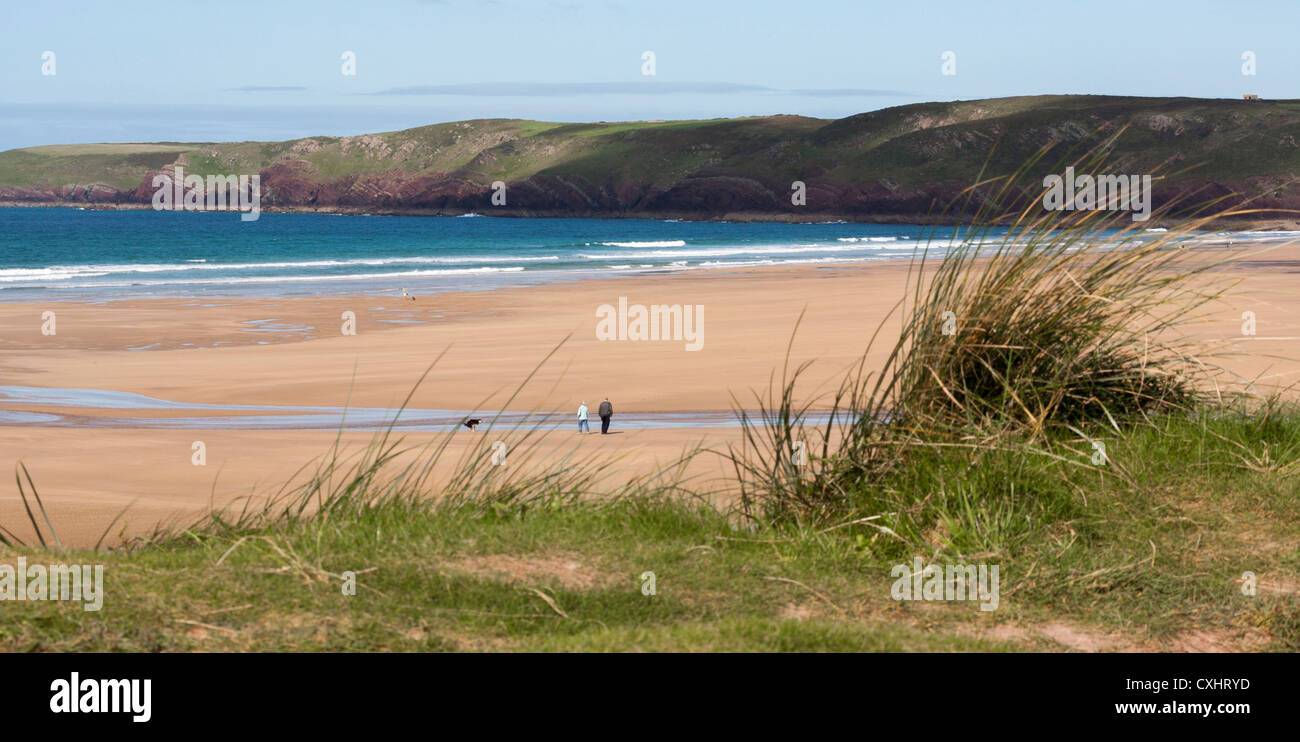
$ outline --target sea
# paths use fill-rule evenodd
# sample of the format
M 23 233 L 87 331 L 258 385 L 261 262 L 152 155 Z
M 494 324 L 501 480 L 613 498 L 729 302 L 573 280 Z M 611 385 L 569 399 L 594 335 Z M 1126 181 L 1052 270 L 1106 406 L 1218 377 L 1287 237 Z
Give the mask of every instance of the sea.
M 0 301 L 99 300 L 207 296 L 304 296 L 400 293 L 404 289 L 413 294 L 493 288 L 598 277 L 783 265 L 835 266 L 910 259 L 922 247 L 935 258 L 962 235 L 951 228 L 838 222 L 780 223 L 682 221 L 655 219 L 527 219 L 469 215 L 458 217 L 262 213 L 257 221 L 242 221 L 236 213 L 0 207 Z M 1240 241 L 1286 238 L 1285 232 L 1246 232 L 1233 235 Z

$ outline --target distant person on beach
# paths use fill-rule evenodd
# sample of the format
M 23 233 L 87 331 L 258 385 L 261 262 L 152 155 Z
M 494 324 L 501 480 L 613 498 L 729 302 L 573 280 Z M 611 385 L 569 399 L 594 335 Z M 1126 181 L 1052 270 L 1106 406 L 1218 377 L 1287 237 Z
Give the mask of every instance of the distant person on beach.
M 577 412 L 578 420 L 578 431 L 581 435 L 584 431 L 589 434 L 590 432 L 588 417 L 588 407 L 583 400 L 580 405 Z
M 607 396 L 598 408 L 598 414 L 601 419 L 601 434 L 607 434 L 609 429 L 611 417 L 613 412 L 612 405 Z

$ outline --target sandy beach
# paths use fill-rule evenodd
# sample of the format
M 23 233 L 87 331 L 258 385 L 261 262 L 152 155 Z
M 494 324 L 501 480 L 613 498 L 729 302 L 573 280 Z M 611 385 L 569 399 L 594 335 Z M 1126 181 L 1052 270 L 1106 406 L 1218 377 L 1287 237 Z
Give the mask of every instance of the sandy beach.
M 0 304 L 0 386 L 121 391 L 183 406 L 137 403 L 129 409 L 90 402 L 56 405 L 5 399 L 0 411 L 58 416 L 59 425 L 37 422 L 0 424 L 0 447 L 6 468 L 21 460 L 29 468 L 65 543 L 92 544 L 120 511 L 128 536 L 245 496 L 275 492 L 301 466 L 328 450 L 336 430 L 159 428 L 139 424 L 140 419 L 256 415 L 257 409 L 196 410 L 185 405 L 397 408 L 428 365 L 439 359 L 409 404 L 425 410 L 553 410 L 568 415 L 536 449 L 540 456 L 573 452 L 607 461 L 609 483 L 665 467 L 694 445 L 721 449 L 740 440 L 739 428 L 729 425 L 626 427 L 619 422 L 637 414 L 725 412 L 737 405 L 753 409 L 754 393 L 765 394 L 790 349 L 790 367 L 812 361 L 800 387 L 809 400 L 829 394 L 866 349 L 870 338 L 901 297 L 909 266 L 904 262 L 871 265 L 703 270 L 401 298 L 395 295 L 281 299 L 215 298 Z M 1300 249 L 1286 248 L 1246 255 L 1215 278 L 1241 282 L 1193 328 L 1198 339 L 1230 343 L 1238 352 L 1223 364 L 1238 375 L 1283 388 L 1299 380 L 1300 302 L 1295 291 Z M 702 347 L 692 352 L 683 340 L 598 340 L 598 307 L 617 304 L 622 296 L 630 304 L 702 306 Z M 605 396 L 615 405 L 614 436 L 575 436 L 572 413 L 584 399 L 592 411 Z M 13 484 L 0 489 L 0 521 L 22 537 L 31 535 Z M 718 456 L 702 456 L 691 465 L 690 475 L 723 489 L 728 471 Z M 867 362 L 877 368 L 895 336 L 888 321 Z M 482 443 L 483 433 L 456 432 L 452 454 Z M 1243 311 L 1256 314 L 1257 336 L 1241 335 Z M 374 434 L 363 430 L 343 433 L 346 444 L 360 446 Z M 207 465 L 192 465 L 192 443 L 204 442 Z M 55 312 L 55 335 L 42 334 L 44 312 Z M 438 432 L 406 432 L 412 442 L 428 441 Z M 346 312 L 354 314 L 356 335 L 343 334 Z

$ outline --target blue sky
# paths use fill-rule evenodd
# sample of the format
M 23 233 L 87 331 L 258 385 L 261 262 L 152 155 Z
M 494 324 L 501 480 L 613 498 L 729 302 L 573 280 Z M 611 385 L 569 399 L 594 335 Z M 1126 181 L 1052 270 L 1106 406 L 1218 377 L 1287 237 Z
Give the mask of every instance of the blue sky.
M 945 1 L 589 0 L 423 0 L 158 2 L 69 0 L 57 3 L 7 3 L 0 13 L 0 149 L 66 142 L 259 140 L 391 130 L 429 123 L 480 117 L 512 117 L 575 121 L 688 118 L 784 113 L 833 117 L 912 102 L 1050 93 L 1148 95 L 1300 97 L 1300 3 L 1293 0 L 1145 0 L 1078 2 Z M 956 53 L 956 75 L 941 75 L 941 54 Z M 1257 75 L 1242 75 L 1242 53 L 1254 52 Z M 345 50 L 356 54 L 356 75 L 341 74 Z M 642 75 L 644 51 L 655 53 L 655 76 Z M 41 74 L 45 51 L 54 51 L 54 75 Z

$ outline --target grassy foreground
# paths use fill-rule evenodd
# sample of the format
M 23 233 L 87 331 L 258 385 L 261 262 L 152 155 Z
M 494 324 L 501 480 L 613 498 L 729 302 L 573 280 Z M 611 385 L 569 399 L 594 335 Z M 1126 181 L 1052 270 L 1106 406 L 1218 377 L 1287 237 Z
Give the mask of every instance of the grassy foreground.
M 643 651 L 1299 651 L 1300 632 L 1300 415 L 1166 415 L 1126 431 L 1085 431 L 1107 444 L 1107 465 L 1092 466 L 1086 441 L 1060 438 L 981 451 L 942 449 L 910 458 L 855 504 L 858 512 L 885 513 L 877 520 L 822 526 L 746 526 L 716 510 L 665 498 L 558 504 L 516 502 L 473 511 L 396 498 L 325 517 L 303 518 L 200 535 L 192 533 L 113 554 L 0 549 L 0 561 L 104 563 L 106 597 L 101 612 L 87 612 L 73 602 L 7 602 L 0 613 L 0 651 L 366 651 Z M 984 613 L 976 602 L 912 602 L 892 600 L 890 568 L 913 559 L 999 565 L 1002 573 L 999 607 Z M 1243 595 L 1240 579 L 1247 570 L 1258 578 L 1255 596 Z M 355 572 L 357 593 L 345 596 L 340 575 Z M 655 573 L 655 595 L 642 594 L 642 574 Z

